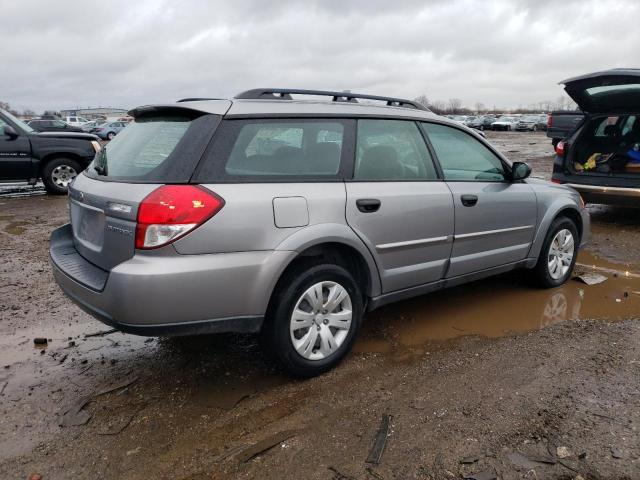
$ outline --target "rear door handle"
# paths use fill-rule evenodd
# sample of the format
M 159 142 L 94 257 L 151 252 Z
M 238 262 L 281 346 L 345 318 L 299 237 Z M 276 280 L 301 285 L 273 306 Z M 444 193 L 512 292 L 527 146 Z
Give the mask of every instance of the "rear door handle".
M 375 212 L 379 209 L 381 205 L 381 201 L 378 199 L 357 199 L 356 203 L 358 210 L 364 213 L 370 213 Z
M 462 195 L 461 197 L 461 201 L 463 205 L 467 207 L 471 207 L 476 205 L 478 201 L 478 196 L 474 195 L 470 195 L 466 194 L 468 195 Z

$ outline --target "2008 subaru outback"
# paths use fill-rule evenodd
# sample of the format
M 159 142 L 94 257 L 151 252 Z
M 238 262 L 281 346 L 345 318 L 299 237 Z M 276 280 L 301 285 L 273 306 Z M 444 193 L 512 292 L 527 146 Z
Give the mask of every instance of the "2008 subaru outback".
M 95 317 L 126 332 L 145 335 L 174 335 L 229 331 L 260 332 L 264 346 L 292 375 L 311 376 L 332 368 L 351 348 L 365 311 L 392 302 L 520 267 L 531 268 L 531 275 L 544 287 L 560 286 L 571 275 L 578 248 L 588 236 L 589 219 L 578 194 L 569 188 L 529 178 L 528 165 L 508 162 L 478 134 L 406 100 L 346 93 L 266 89 L 247 91 L 232 100 L 189 99 L 174 104 L 139 107 L 130 112 L 136 120 L 97 155 L 90 167 L 76 178 L 69 191 L 71 223 L 52 233 L 50 253 L 56 280 L 69 297 Z M 327 101 L 292 100 L 292 95 L 329 95 Z

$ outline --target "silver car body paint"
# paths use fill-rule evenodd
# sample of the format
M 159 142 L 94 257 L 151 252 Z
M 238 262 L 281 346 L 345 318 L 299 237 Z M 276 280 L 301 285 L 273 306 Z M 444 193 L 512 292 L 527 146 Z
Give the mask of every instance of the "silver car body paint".
M 276 284 L 289 264 L 310 248 L 325 245 L 345 247 L 366 266 L 369 282 L 362 287 L 371 307 L 519 267 L 532 267 L 536 262 L 549 227 L 557 216 L 569 210 L 581 219 L 580 239 L 583 245 L 589 236 L 589 216 L 580 204 L 579 194 L 569 188 L 534 179 L 514 182 L 468 182 L 428 181 L 388 182 L 344 181 L 213 183 L 202 184 L 225 200 L 225 206 L 207 222 L 173 243 L 155 250 L 135 250 L 136 219 L 139 203 L 161 184 L 105 182 L 81 174 L 70 188 L 71 228 L 65 226 L 52 235 L 51 254 L 55 278 L 65 292 L 83 308 L 105 322 L 138 334 L 187 334 L 212 331 L 254 331 L 259 329 Z M 258 100 L 213 100 L 182 103 L 181 107 L 235 118 L 304 116 L 314 118 L 340 117 L 394 118 L 441 123 L 467 132 L 509 165 L 508 161 L 476 132 L 447 119 L 421 110 L 339 102 L 317 102 Z M 364 213 L 357 208 L 356 199 L 377 198 L 382 203 L 379 211 Z M 470 207 L 462 205 L 462 195 L 477 195 L 477 205 Z M 68 268 L 61 257 L 74 254 L 80 264 Z

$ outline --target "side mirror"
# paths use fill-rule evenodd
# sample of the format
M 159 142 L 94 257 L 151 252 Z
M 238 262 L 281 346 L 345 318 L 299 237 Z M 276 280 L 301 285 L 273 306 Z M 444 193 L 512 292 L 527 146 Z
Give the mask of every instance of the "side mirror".
M 5 136 L 9 137 L 10 140 L 13 140 L 18 137 L 18 133 L 16 131 L 13 127 L 9 125 L 5 125 L 3 129 L 4 133 Z
M 523 162 L 514 162 L 512 165 L 512 181 L 523 180 L 530 176 L 532 169 L 527 163 Z

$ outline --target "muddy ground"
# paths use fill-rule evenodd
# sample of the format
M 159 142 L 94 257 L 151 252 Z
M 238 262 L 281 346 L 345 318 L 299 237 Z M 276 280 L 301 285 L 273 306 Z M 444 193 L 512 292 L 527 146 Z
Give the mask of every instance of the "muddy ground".
M 54 285 L 47 259 L 49 232 L 67 221 L 66 199 L 44 195 L 41 188 L 10 187 L 0 194 L 0 479 L 24 479 L 37 472 L 47 479 L 249 478 L 274 479 L 452 479 L 482 473 L 504 479 L 530 478 L 639 479 L 640 475 L 640 253 L 640 211 L 592 206 L 594 236 L 588 249 L 580 254 L 578 271 L 605 274 L 607 281 L 590 287 L 575 279 L 555 290 L 532 290 L 521 274 L 515 273 L 392 305 L 369 314 L 353 353 L 335 371 L 308 381 L 292 381 L 273 369 L 261 354 L 254 337 L 232 335 L 171 339 L 148 339 L 110 331 L 69 302 Z M 530 161 L 537 176 L 550 177 L 552 149 L 544 134 L 488 133 L 489 138 L 510 158 Z M 366 463 L 384 417 L 390 420 L 380 463 Z M 33 346 L 35 337 L 47 338 L 47 345 Z

